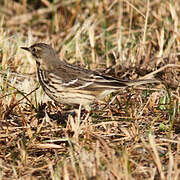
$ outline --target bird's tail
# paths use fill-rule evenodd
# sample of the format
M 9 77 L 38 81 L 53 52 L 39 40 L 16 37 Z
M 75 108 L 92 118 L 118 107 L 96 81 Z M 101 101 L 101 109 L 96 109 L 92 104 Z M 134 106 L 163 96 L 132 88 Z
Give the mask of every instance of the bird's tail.
M 124 83 L 128 86 L 136 86 L 148 84 L 154 83 L 158 83 L 161 82 L 155 79 L 143 79 L 141 80 L 136 80 L 124 81 Z
M 156 83 L 161 82 L 155 79 L 150 79 L 134 80 L 126 80 L 118 79 L 113 77 L 105 76 L 98 76 L 96 75 L 94 79 L 94 83 L 96 84 L 96 87 L 108 89 L 115 89 L 124 88 L 130 86 L 137 86 L 145 84 Z

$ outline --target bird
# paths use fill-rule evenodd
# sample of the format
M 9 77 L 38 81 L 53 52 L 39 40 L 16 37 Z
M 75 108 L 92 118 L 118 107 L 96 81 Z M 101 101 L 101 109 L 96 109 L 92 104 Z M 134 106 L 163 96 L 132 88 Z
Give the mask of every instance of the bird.
M 80 67 L 66 62 L 59 59 L 56 53 L 53 48 L 49 45 L 44 43 L 36 43 L 29 47 L 21 47 L 22 49 L 27 51 L 31 53 L 36 62 L 37 69 L 37 73 L 40 84 L 45 93 L 54 101 L 58 104 L 69 104 L 71 105 L 76 104 L 81 105 L 85 107 L 85 109 L 89 109 L 90 105 L 110 94 L 124 88 L 156 82 L 157 81 L 152 79 L 138 80 L 124 80 L 120 79 L 110 76 L 105 75 L 105 74 Z

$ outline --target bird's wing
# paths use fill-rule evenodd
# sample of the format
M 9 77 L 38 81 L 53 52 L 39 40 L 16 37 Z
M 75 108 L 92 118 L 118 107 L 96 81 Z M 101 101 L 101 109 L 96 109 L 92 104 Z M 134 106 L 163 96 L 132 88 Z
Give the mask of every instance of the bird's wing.
M 63 62 L 63 64 L 57 68 L 55 68 L 56 70 L 54 73 L 55 78 L 57 82 L 61 82 L 61 86 L 65 88 L 71 88 L 75 90 L 87 90 L 96 91 L 107 90 L 124 88 L 128 86 L 139 85 L 150 83 L 154 83 L 154 80 L 136 80 L 130 81 L 122 80 L 112 77 L 107 76 L 100 73 L 85 69 L 84 69 L 80 67 L 69 64 Z
M 55 78 L 57 82 L 61 82 L 61 86 L 68 88 L 83 90 L 89 90 L 93 91 L 109 89 L 118 89 L 122 87 L 126 87 L 128 86 L 126 81 L 122 81 L 112 77 L 105 76 L 100 73 L 85 69 L 84 69 L 80 67 L 64 63 L 62 64 L 58 68 L 54 68 L 57 70 L 54 72 L 53 71 L 54 80 Z

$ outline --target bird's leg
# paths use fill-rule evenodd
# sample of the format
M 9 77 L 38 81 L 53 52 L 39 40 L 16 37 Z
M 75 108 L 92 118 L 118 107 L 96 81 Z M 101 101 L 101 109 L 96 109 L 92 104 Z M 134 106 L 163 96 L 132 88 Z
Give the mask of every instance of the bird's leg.
M 79 107 L 78 116 L 79 123 L 80 122 L 81 114 L 82 105 L 80 103 Z
M 106 107 L 108 106 L 109 107 L 113 102 L 120 93 L 117 93 L 108 104 Z
M 78 113 L 78 121 L 80 125 L 80 121 L 81 113 L 82 105 L 80 103 Z
M 90 112 L 88 112 L 84 120 L 85 123 L 87 123 L 90 116 Z
M 103 112 L 107 107 L 111 107 L 110 106 L 116 98 L 120 93 L 118 92 L 111 100 L 110 102 L 105 105 L 102 109 Z

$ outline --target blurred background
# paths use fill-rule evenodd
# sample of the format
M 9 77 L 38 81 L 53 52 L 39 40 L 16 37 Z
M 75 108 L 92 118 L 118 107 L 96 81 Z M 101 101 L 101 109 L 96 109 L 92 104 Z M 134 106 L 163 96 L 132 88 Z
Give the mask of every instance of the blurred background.
M 0 179 L 7 179 L 11 177 L 15 179 L 69 179 L 164 179 L 178 179 L 180 173 L 179 168 L 179 153 L 180 91 L 179 87 L 180 71 L 180 1 L 176 0 L 54 0 L 0 0 L 0 126 Z M 47 102 L 48 98 L 44 95 L 42 89 L 34 90 L 39 86 L 36 76 L 36 65 L 29 52 L 24 52 L 20 47 L 32 45 L 39 42 L 49 43 L 55 49 L 60 59 L 89 69 L 96 70 L 124 79 L 156 78 L 162 81 L 166 86 L 159 86 L 149 89 L 145 88 L 135 92 L 133 90 L 125 91 L 114 99 L 114 103 L 107 106 L 103 112 L 94 112 L 89 121 L 86 112 L 82 111 L 82 123 L 78 125 L 75 117 L 62 115 L 62 112 L 72 108 L 66 107 L 59 110 L 57 106 L 49 109 L 59 113 L 54 116 L 48 117 L 46 111 Z
M 146 70 L 149 65 L 149 71 L 156 66 L 163 62 L 162 58 L 177 54 L 179 47 L 179 22 L 180 2 L 176 1 L 172 1 L 150 0 L 135 0 L 115 0 L 111 1 L 105 0 L 99 0 L 95 1 L 87 0 L 28 0 L 1 0 L 0 4 L 1 26 L 1 47 L 6 53 L 1 52 L 2 60 L 2 67 L 6 68 L 10 66 L 15 70 L 20 70 L 19 65 L 25 63 L 20 55 L 25 54 L 19 50 L 19 45 L 31 45 L 36 42 L 45 42 L 50 44 L 54 47 L 61 58 L 73 63 L 78 63 L 91 69 L 98 68 L 108 68 L 114 65 L 121 65 L 123 68 L 135 66 Z M 15 57 L 16 52 L 19 57 Z M 153 60 L 155 57 L 160 59 Z M 8 53 L 8 60 L 6 57 Z

